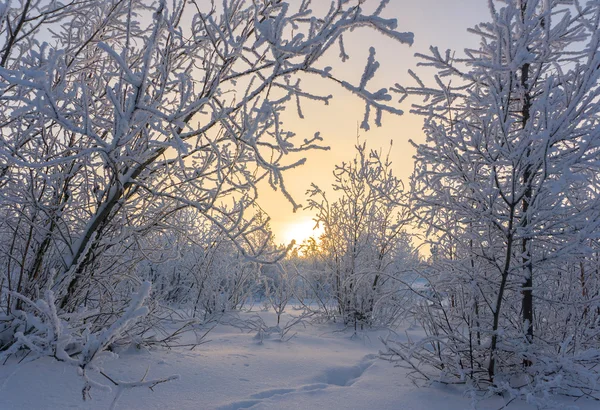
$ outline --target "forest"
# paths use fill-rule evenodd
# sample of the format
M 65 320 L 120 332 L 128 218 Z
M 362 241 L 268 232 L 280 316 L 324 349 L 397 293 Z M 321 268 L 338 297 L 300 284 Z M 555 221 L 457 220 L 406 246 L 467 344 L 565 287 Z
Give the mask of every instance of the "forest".
M 184 382 L 175 368 L 120 379 L 115 371 L 134 349 L 161 358 L 171 352 L 203 352 L 209 362 L 212 336 L 237 339 L 222 329 L 235 329 L 257 345 L 289 349 L 309 346 L 307 329 L 336 329 L 349 352 L 358 338 L 374 349 L 342 373 L 329 370 L 302 387 L 255 392 L 250 401 L 204 402 L 167 404 L 167 408 L 297 408 L 279 398 L 358 386 L 362 375 L 381 368 L 386 380 L 406 380 L 417 389 L 457 389 L 456 408 L 490 408 L 546 408 L 599 405 L 600 396 L 600 0 L 481 0 L 489 9 L 486 21 L 467 29 L 479 47 L 446 52 L 432 45 L 427 53 L 417 53 L 409 82 L 378 87 L 379 53 L 395 53 L 370 46 L 358 79 L 344 74 L 351 47 L 345 40 L 354 30 L 368 30 L 407 49 L 416 39 L 384 11 L 397 0 L 222 0 L 0 0 L 0 408 L 66 408 L 67 398 L 25 404 L 30 387 L 20 387 L 3 406 L 4 388 L 16 372 L 46 383 L 30 366 L 69 370 L 63 390 L 76 392 L 75 408 L 106 396 L 113 409 L 130 395 L 153 395 Z M 312 181 L 304 199 L 290 193 L 285 172 L 304 167 L 314 152 L 328 149 L 327 137 L 287 127 L 287 118 L 303 119 L 306 105 L 327 106 L 337 91 L 346 92 L 364 107 L 364 116 L 357 119 L 361 137 L 348 136 L 354 154 L 325 172 L 333 176 L 333 184 Z M 399 178 L 392 148 L 372 146 L 369 130 L 400 114 L 420 117 L 424 141 L 412 140 L 414 169 L 408 180 Z M 309 211 L 320 233 L 302 241 L 281 245 L 261 204 L 263 189 L 277 190 L 293 210 Z M 372 408 L 402 408 L 400 395 Z M 362 408 L 339 402 L 322 408 Z M 397 128 L 392 140 L 411 138 Z M 427 402 L 419 408 L 452 408 Z M 335 56 L 336 66 L 323 65 Z

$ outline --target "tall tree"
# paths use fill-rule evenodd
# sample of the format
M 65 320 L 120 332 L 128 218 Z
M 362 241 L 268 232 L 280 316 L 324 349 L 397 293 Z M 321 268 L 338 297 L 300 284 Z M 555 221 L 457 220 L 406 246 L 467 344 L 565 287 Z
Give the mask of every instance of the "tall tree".
M 283 125 L 282 111 L 293 107 L 302 118 L 301 105 L 309 101 L 326 104 L 332 97 L 304 85 L 309 76 L 352 91 L 366 105 L 365 129 L 372 121 L 380 125 L 382 113 L 400 114 L 386 88 L 371 93 L 369 83 L 379 66 L 372 47 L 362 77 L 354 80 L 340 75 L 335 67 L 325 67 L 320 58 L 338 46 L 345 61 L 343 35 L 354 28 L 367 27 L 409 45 L 413 35 L 397 31 L 397 21 L 380 16 L 388 1 L 376 0 L 372 13 L 364 10 L 362 1 L 336 0 L 321 14 L 312 11 L 309 0 L 224 0 L 220 2 L 189 0 L 68 0 L 64 1 L 26 0 L 0 3 L 0 267 L 0 351 L 7 355 L 25 349 L 76 365 L 85 379 L 84 398 L 92 384 L 85 371 L 99 370 L 94 361 L 118 338 L 130 341 L 158 328 L 153 320 L 141 325 L 148 313 L 162 303 L 188 303 L 208 313 L 242 305 L 257 263 L 279 261 L 286 251 L 272 247 L 267 218 L 258 217 L 258 183 L 264 180 L 288 198 L 294 209 L 298 207 L 282 182 L 286 170 L 304 164 L 303 152 L 324 148 L 319 134 L 301 139 Z M 178 260 L 177 248 L 201 254 Z M 152 295 L 149 282 L 138 286 L 146 277 L 158 282 Z
M 297 142 L 294 133 L 285 129 L 279 116 L 286 106 L 310 100 L 326 103 L 332 97 L 302 89 L 302 76 L 317 76 L 342 85 L 364 100 L 369 110 L 376 110 L 378 124 L 383 111 L 400 112 L 386 103 L 391 98 L 386 89 L 372 94 L 366 87 L 378 67 L 373 50 L 357 87 L 317 63 L 320 57 L 343 40 L 343 34 L 354 27 L 368 26 L 403 43 L 410 43 L 413 35 L 396 31 L 396 21 L 379 16 L 387 2 L 382 1 L 372 14 L 365 13 L 359 4 L 343 0 L 335 1 L 322 17 L 314 14 L 306 0 L 293 4 L 280 0 L 227 0 L 216 6 L 213 2 L 181 1 L 81 1 L 63 3 L 28 0 L 0 9 L 0 186 L 1 258 L 8 266 L 7 289 L 35 297 L 37 289 L 52 288 L 62 309 L 75 310 L 99 286 L 93 285 L 98 264 L 115 264 L 116 256 L 135 245 L 134 236 L 164 228 L 169 217 L 186 208 L 196 208 L 201 216 L 220 228 L 246 257 L 271 261 L 282 254 L 269 255 L 264 246 L 248 238 L 265 224 L 244 212 L 257 201 L 257 182 L 264 179 L 291 199 L 282 181 L 282 172 L 305 162 L 286 155 L 322 147 L 319 135 Z M 12 309 L 10 296 L 1 296 L 6 310 Z
M 572 354 L 573 363 L 586 364 L 583 352 L 594 344 L 573 344 L 564 331 L 569 326 L 549 313 L 568 298 L 573 314 L 584 301 L 565 284 L 562 263 L 574 263 L 590 255 L 589 241 L 596 238 L 600 217 L 599 186 L 594 174 L 600 171 L 597 157 L 600 146 L 599 66 L 600 62 L 600 3 L 594 0 L 583 5 L 576 1 L 530 0 L 510 0 L 502 2 L 490 1 L 491 22 L 480 24 L 470 31 L 480 37 L 480 48 L 465 51 L 465 58 L 454 58 L 450 52 L 443 54 L 433 47 L 430 55 L 421 55 L 422 65 L 436 68 L 436 87 L 429 88 L 416 77 L 420 86 L 401 89 L 409 94 L 427 96 L 426 103 L 415 105 L 413 110 L 425 117 L 426 144 L 417 145 L 415 170 L 411 180 L 412 206 L 420 223 L 429 229 L 433 252 L 428 276 L 433 291 L 429 302 L 417 308 L 429 332 L 433 353 L 422 350 L 412 358 L 401 353 L 406 346 L 389 347 L 409 362 L 421 355 L 442 372 L 442 379 L 457 381 L 470 377 L 480 385 L 488 383 L 500 389 L 510 389 L 519 394 L 510 375 L 516 375 L 526 366 L 526 389 L 541 389 L 559 373 L 567 379 L 565 390 L 590 387 L 595 376 L 582 377 L 575 365 L 557 370 L 552 361 L 566 349 Z M 587 330 L 581 322 L 574 334 L 583 335 Z M 420 376 L 433 377 L 420 369 Z

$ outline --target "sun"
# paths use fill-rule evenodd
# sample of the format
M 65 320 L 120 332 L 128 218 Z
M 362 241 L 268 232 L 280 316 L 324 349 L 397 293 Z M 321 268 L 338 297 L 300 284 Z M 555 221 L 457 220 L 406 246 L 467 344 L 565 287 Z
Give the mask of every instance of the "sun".
M 294 239 L 297 245 L 299 245 L 305 240 L 311 237 L 318 238 L 323 232 L 322 226 L 314 230 L 315 224 L 311 217 L 307 216 L 289 222 L 283 226 L 282 233 L 282 237 L 283 243 L 287 245 Z

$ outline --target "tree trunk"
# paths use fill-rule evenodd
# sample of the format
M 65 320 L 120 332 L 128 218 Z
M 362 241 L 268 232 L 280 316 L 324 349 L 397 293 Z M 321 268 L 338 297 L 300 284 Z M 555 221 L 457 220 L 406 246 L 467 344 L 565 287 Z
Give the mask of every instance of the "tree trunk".
M 530 246 L 530 240 L 527 235 L 526 229 L 529 224 L 529 218 L 527 214 L 532 197 L 532 176 L 531 167 L 528 163 L 523 174 L 523 182 L 526 186 L 522 202 L 522 208 L 521 225 L 525 232 L 525 236 L 522 240 L 522 248 L 524 275 L 524 281 L 522 287 L 522 318 L 525 329 L 527 342 L 531 343 L 533 339 L 533 297 L 532 293 L 533 281 L 533 273 Z M 531 97 L 528 91 L 525 91 L 522 113 L 523 121 L 522 127 L 525 129 L 530 117 L 531 101 Z M 528 63 L 523 65 L 522 70 L 521 84 L 524 90 L 527 90 L 530 65 Z M 531 363 L 528 360 L 524 360 L 524 365 L 528 367 Z M 530 155 L 530 149 L 528 148 L 526 154 L 527 159 Z

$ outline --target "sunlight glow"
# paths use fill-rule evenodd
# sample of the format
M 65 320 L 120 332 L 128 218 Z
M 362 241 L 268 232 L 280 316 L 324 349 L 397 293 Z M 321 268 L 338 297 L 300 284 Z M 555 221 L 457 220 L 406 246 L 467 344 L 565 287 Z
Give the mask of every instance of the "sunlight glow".
M 324 232 L 321 226 L 317 229 L 313 229 L 315 226 L 315 222 L 308 216 L 286 223 L 282 229 L 281 240 L 285 245 L 289 244 L 292 240 L 296 240 L 296 245 L 300 245 L 305 240 L 312 236 L 316 239 Z

